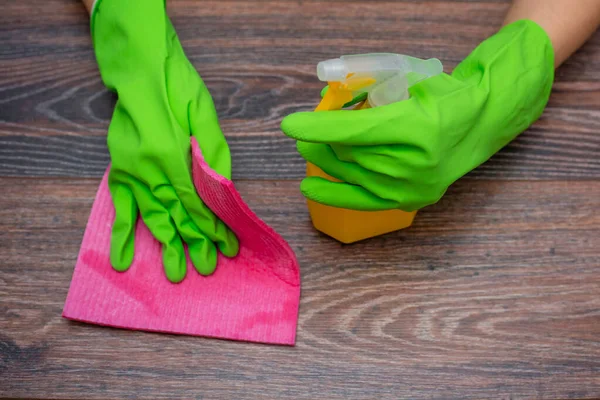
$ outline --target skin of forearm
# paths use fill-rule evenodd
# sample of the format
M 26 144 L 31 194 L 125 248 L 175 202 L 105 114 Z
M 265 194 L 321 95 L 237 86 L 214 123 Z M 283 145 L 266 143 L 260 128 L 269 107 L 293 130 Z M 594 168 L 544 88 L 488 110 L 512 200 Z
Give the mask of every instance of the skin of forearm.
M 82 0 L 89 14 L 91 12 L 93 6 L 94 0 Z
M 521 19 L 529 19 L 539 24 L 547 33 L 553 45 L 555 56 L 555 67 L 559 66 L 585 42 L 600 26 L 600 0 L 515 0 L 506 17 L 504 23 L 508 24 Z

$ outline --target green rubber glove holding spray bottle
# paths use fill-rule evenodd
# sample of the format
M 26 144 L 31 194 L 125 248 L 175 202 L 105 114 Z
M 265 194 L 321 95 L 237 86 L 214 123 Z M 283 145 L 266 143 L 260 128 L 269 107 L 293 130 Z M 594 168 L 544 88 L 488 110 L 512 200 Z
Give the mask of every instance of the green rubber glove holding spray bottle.
M 425 79 L 410 88 L 410 99 L 370 109 L 294 113 L 283 119 L 281 127 L 286 135 L 296 140 L 299 153 L 308 161 L 342 182 L 334 182 L 318 177 L 308 177 L 301 183 L 301 191 L 309 199 L 328 206 L 367 211 L 397 209 L 413 211 L 435 203 L 441 198 L 452 183 L 486 161 L 540 117 L 548 101 L 554 77 L 554 51 L 549 37 L 539 25 L 529 20 L 521 20 L 508 25 L 479 45 L 450 75 L 442 74 Z

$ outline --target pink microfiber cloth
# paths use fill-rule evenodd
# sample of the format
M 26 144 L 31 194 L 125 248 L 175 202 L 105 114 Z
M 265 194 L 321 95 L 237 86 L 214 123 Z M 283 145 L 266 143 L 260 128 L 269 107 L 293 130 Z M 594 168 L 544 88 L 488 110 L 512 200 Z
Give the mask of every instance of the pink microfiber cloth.
M 155 240 L 140 218 L 136 232 L 134 262 L 127 272 L 117 272 L 111 266 L 109 260 L 111 228 L 115 216 L 107 181 L 108 169 L 99 188 L 86 229 L 63 313 L 65 318 L 96 324 L 129 329 L 213 337 L 246 341 L 292 345 L 295 341 L 300 292 L 299 268 L 294 253 L 282 238 L 254 214 L 244 202 L 231 181 L 215 173 L 205 162 L 196 140 L 192 139 L 194 183 L 201 198 L 237 235 L 240 245 L 240 252 L 234 259 L 220 255 L 215 273 L 206 277 L 197 273 L 188 258 L 188 272 L 183 282 L 174 284 L 167 280 L 163 271 L 160 243 Z

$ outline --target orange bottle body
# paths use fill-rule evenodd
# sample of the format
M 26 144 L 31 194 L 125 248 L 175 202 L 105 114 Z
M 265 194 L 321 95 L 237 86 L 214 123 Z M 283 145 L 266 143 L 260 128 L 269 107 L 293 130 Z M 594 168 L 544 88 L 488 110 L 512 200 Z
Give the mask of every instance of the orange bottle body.
M 347 244 L 410 227 L 417 212 L 407 212 L 400 210 L 370 211 L 360 211 L 334 207 L 321 204 L 307 199 L 308 210 L 314 227 L 319 231 L 343 243 Z M 333 181 L 340 182 L 335 178 L 330 176 L 313 164 L 307 163 L 306 175 L 319 177 Z

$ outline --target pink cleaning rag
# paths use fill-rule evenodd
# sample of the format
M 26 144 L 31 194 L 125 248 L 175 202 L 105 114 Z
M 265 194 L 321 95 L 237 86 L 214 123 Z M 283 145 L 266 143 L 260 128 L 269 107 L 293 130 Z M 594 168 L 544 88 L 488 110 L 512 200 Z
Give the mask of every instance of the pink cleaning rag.
M 188 272 L 183 282 L 176 284 L 170 283 L 164 276 L 160 243 L 156 241 L 140 218 L 136 232 L 134 262 L 127 272 L 117 272 L 111 266 L 109 260 L 111 230 L 114 212 L 107 181 L 108 169 L 103 178 L 92 208 L 63 312 L 65 318 L 96 324 L 129 329 L 222 338 L 236 340 L 291 345 L 295 344 L 300 292 L 300 281 L 298 263 L 292 250 L 281 237 L 254 214 L 244 202 L 231 181 L 215 173 L 205 162 L 196 140 L 192 139 L 194 183 L 201 198 L 236 234 L 240 243 L 240 253 L 232 259 L 219 254 L 217 269 L 213 275 L 206 277 L 197 273 L 188 258 Z

